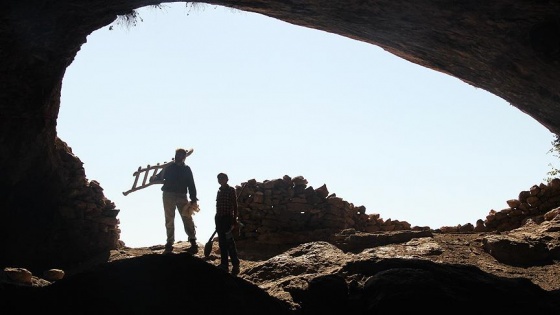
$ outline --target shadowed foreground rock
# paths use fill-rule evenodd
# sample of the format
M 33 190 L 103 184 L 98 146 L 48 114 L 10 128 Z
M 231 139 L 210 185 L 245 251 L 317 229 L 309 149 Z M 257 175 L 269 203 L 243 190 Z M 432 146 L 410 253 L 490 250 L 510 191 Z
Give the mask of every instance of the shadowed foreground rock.
M 451 310 L 457 310 L 463 313 L 469 309 L 479 314 L 553 314 L 559 312 L 558 295 L 543 290 L 526 279 L 499 278 L 483 272 L 473 266 L 455 265 L 439 265 L 432 262 L 417 260 L 404 260 L 392 259 L 385 261 L 364 263 L 361 268 L 367 269 L 378 272 L 367 281 L 363 289 L 362 306 L 362 311 L 366 311 L 370 314 L 409 314 L 415 312 L 434 314 L 447 314 Z
M 483 271 L 475 266 L 455 264 L 442 264 L 424 259 L 380 258 L 372 251 L 365 251 L 359 254 L 344 253 L 333 245 L 325 242 L 314 242 L 304 244 L 243 270 L 239 277 L 234 277 L 201 258 L 184 253 L 170 255 L 152 254 L 105 263 L 85 272 L 79 273 L 43 287 L 26 287 L 3 284 L 0 297 L 1 311 L 6 314 L 34 314 L 46 312 L 60 314 L 97 314 L 104 313 L 127 314 L 151 314 L 184 311 L 190 314 L 219 314 L 223 313 L 252 314 L 407 314 L 415 313 L 447 314 L 451 311 L 464 311 L 469 309 L 477 314 L 558 314 L 560 307 L 560 290 L 546 291 L 525 278 L 500 277 Z
M 255 285 L 240 278 L 236 278 L 189 254 L 185 253 L 174 255 L 165 255 L 153 254 L 117 261 L 100 266 L 94 270 L 71 276 L 48 286 L 7 289 L 1 304 L 7 306 L 0 311 L 12 314 L 21 314 L 49 312 L 56 314 L 155 314 L 177 312 L 185 312 L 189 314 L 215 314 L 237 312 L 241 314 L 262 314 L 264 310 L 268 314 L 289 314 L 284 306 Z

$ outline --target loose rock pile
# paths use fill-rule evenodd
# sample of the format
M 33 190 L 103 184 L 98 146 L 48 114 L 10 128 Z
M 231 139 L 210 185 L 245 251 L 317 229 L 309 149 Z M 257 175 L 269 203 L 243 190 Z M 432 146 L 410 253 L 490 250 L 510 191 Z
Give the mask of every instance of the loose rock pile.
M 476 227 L 471 224 L 459 225 L 455 227 L 442 227 L 438 230 L 442 232 L 468 232 L 509 231 L 518 228 L 523 225 L 529 220 L 539 223 L 552 218 L 545 219 L 545 214 L 556 208 L 560 207 L 560 178 L 555 178 L 546 184 L 542 183 L 538 185 L 533 185 L 529 190 L 520 192 L 517 199 L 511 199 L 506 201 L 509 207 L 498 211 L 491 209 L 485 220 L 479 219 L 476 223 Z

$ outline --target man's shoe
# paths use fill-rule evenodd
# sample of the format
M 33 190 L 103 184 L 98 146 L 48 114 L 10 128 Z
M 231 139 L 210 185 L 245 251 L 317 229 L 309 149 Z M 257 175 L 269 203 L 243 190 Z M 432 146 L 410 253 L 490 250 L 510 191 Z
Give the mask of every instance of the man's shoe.
M 171 254 L 173 251 L 173 246 L 168 246 L 166 245 L 164 250 L 163 253 L 164 254 Z
M 228 267 L 229 266 L 225 265 L 220 264 L 219 266 L 218 264 L 218 268 L 227 272 L 228 272 Z
M 187 253 L 188 252 L 192 254 L 196 254 L 198 251 L 198 243 L 197 245 L 196 241 L 192 240 L 189 242 L 191 243 L 191 247 L 187 249 Z
M 240 270 L 240 266 L 239 265 L 235 265 L 232 267 L 231 274 L 235 276 L 239 274 Z

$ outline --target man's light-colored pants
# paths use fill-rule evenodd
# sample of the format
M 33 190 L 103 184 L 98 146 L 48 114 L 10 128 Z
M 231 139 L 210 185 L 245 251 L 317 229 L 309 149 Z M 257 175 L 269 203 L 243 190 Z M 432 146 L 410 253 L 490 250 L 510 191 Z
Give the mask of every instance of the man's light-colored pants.
M 167 235 L 166 245 L 173 245 L 175 241 L 175 230 L 174 226 L 175 214 L 175 210 L 179 210 L 178 211 L 183 222 L 184 229 L 188 237 L 188 241 L 196 241 L 196 232 L 194 222 L 191 215 L 183 216 L 180 212 L 183 207 L 188 201 L 186 194 L 167 192 L 163 192 L 163 203 L 165 219 L 165 224 Z

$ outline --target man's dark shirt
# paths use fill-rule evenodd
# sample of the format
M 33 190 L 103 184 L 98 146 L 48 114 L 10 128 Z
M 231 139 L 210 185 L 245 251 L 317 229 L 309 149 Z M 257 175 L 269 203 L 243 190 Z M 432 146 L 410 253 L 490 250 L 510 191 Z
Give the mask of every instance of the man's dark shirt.
M 157 176 L 162 178 L 164 181 L 161 191 L 170 192 L 185 194 L 189 193 L 191 201 L 197 201 L 197 193 L 192 172 L 189 166 L 184 164 L 171 163 Z

